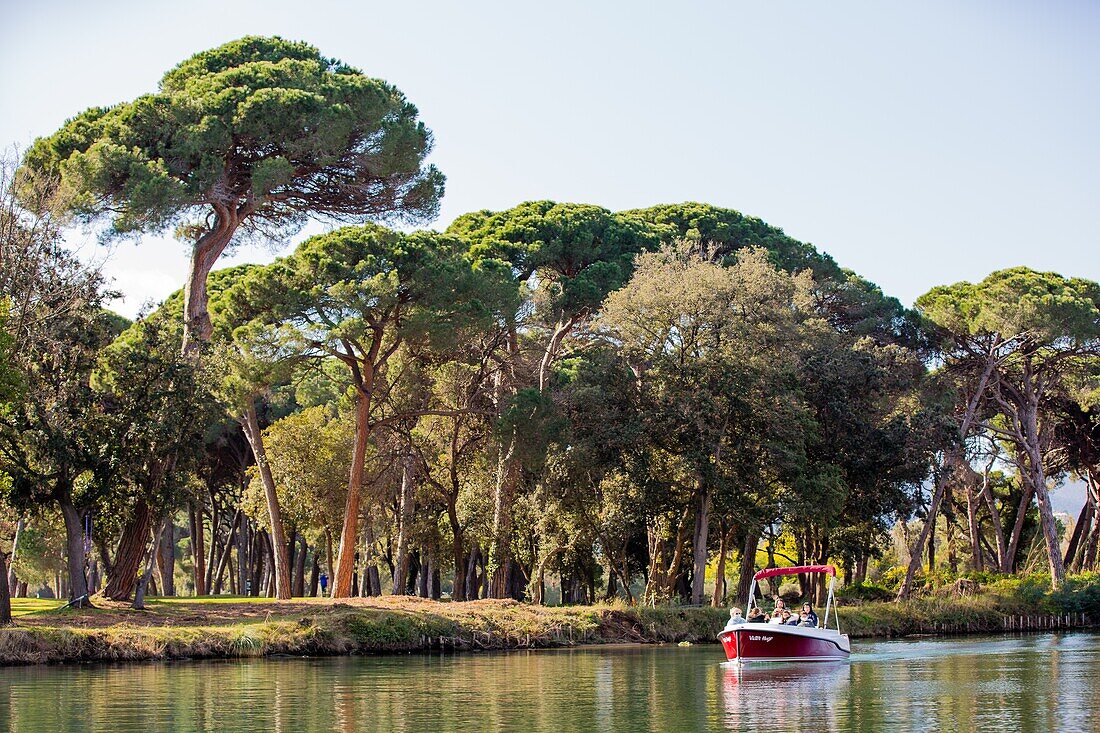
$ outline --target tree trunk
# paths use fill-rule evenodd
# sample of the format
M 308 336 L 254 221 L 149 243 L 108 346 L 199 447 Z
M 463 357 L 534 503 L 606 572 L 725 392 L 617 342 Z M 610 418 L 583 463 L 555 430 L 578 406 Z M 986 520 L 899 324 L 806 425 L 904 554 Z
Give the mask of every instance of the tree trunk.
M 309 585 L 309 591 L 308 595 L 311 597 L 317 597 L 318 592 L 320 569 L 316 552 L 315 552 L 311 570 Z
M 365 559 L 366 565 L 367 575 L 369 582 L 369 596 L 378 597 L 382 595 L 380 575 L 377 562 L 376 539 L 373 526 L 371 522 L 367 521 L 364 528 L 364 542 L 366 555 Z
M 156 563 L 160 578 L 160 588 L 164 596 L 172 597 L 176 595 L 174 583 L 175 555 L 175 538 L 174 525 L 169 521 L 166 525 L 162 535 L 161 541 L 158 545 L 156 555 Z
M 287 555 L 287 542 L 275 485 L 267 458 L 254 401 L 250 401 L 240 421 L 246 437 L 252 450 L 264 489 L 268 515 L 274 561 L 273 565 L 276 597 L 281 600 L 291 599 L 291 586 L 290 567 Z
M 448 499 L 447 515 L 452 535 L 452 544 L 451 548 L 454 567 L 454 576 L 451 597 L 452 601 L 460 602 L 466 600 L 466 577 L 464 539 L 463 529 L 458 519 L 456 502 L 453 497 Z
M 418 595 L 422 598 L 428 598 L 430 593 L 431 560 L 422 549 L 421 554 L 420 572 L 418 578 Z
M 520 477 L 520 467 L 515 452 L 518 438 L 514 430 L 507 445 L 501 452 L 498 461 L 494 495 L 494 511 L 487 572 L 491 574 L 489 597 L 501 599 L 507 597 L 511 582 L 511 549 L 514 500 Z
M 1019 550 L 1019 546 L 1026 518 L 1027 511 L 1032 499 L 1032 489 L 1031 482 L 1022 479 L 1022 495 L 1020 503 L 1017 509 L 1014 525 L 1006 550 L 1006 554 L 1000 571 L 1009 575 L 1015 571 L 1017 557 Z
M 691 588 L 691 604 L 696 605 L 702 605 L 705 583 L 705 573 L 708 554 L 708 544 L 711 498 L 709 487 L 704 487 L 698 499 L 698 504 L 695 514 L 695 525 L 693 535 L 693 572 Z
M 995 499 L 989 486 L 989 474 L 992 469 L 991 463 L 983 473 L 980 491 L 982 497 L 991 516 L 991 522 L 996 543 L 997 559 L 997 567 L 1000 572 L 1006 572 L 1004 568 L 1007 562 L 1008 550 L 1005 538 L 1001 515 L 996 505 Z
M 1082 542 L 1092 521 L 1092 506 L 1091 497 L 1086 490 L 1086 500 L 1082 507 L 1075 525 L 1063 559 L 1063 564 L 1068 568 L 1075 568 L 1079 567 L 1078 557 Z
M 68 559 L 69 597 L 70 601 L 84 597 L 89 595 L 85 567 L 84 529 L 81 514 L 66 495 L 59 503 L 66 530 L 66 554 Z
M 308 553 L 308 544 L 305 535 L 299 535 L 299 548 L 296 559 L 296 565 L 292 587 L 292 595 L 296 597 L 303 597 L 305 594 L 305 577 L 306 557 Z
M 154 570 L 156 566 L 156 549 L 160 543 L 166 527 L 170 525 L 171 519 L 165 519 L 158 531 L 153 535 L 144 555 L 148 557 L 146 569 L 137 584 L 132 608 L 136 610 L 145 610 L 144 598 Z
M 1041 526 L 1047 547 L 1052 586 L 1056 589 L 1065 583 L 1065 572 L 1057 529 L 1046 483 L 1046 477 L 1039 434 L 1038 419 L 1039 396 L 1036 390 L 1031 387 L 1029 374 L 1025 371 L 1025 383 L 1028 387 L 1027 402 L 1023 410 L 1022 420 L 1029 467 L 1028 475 L 1033 485 L 1033 489 L 1038 506 Z
M 342 528 L 336 565 L 332 582 L 332 598 L 345 598 L 350 596 L 352 576 L 354 572 L 354 557 L 359 533 L 358 528 L 365 457 L 370 431 L 369 419 L 371 398 L 368 389 L 359 388 L 356 401 L 356 419 L 355 440 Z
M 210 540 L 209 545 L 206 549 L 205 576 L 205 587 L 208 594 L 212 592 L 214 582 L 213 577 L 217 565 L 218 551 L 217 553 L 220 518 L 220 514 L 216 505 L 212 505 L 211 514 L 210 531 Z
M 22 517 L 18 520 L 13 541 L 12 550 L 9 559 L 9 567 L 6 576 L 8 586 L 9 598 L 17 593 L 18 586 L 18 580 L 14 566 L 14 562 L 18 554 L 19 546 L 23 531 L 25 527 L 25 521 Z
M 921 532 L 911 550 L 911 557 L 905 578 L 897 593 L 896 601 L 904 600 L 909 597 L 913 581 L 917 572 L 921 566 L 924 546 L 933 533 L 943 496 L 946 479 L 944 465 L 936 468 L 933 493 L 928 510 L 926 520 Z
M 223 580 L 225 572 L 230 563 L 230 556 L 234 545 L 237 528 L 242 516 L 241 508 L 238 508 L 234 513 L 216 570 L 214 578 L 213 594 L 217 595 L 221 594 L 223 587 Z M 231 585 L 233 585 L 232 569 L 230 568 L 230 575 Z
M 239 595 L 248 596 L 247 584 L 249 569 L 251 562 L 249 555 L 249 521 L 247 517 L 242 515 L 238 526 L 237 543 L 237 591 Z
M 1100 546 L 1100 497 L 1094 471 L 1091 467 L 1086 473 L 1086 479 L 1088 499 L 1094 507 L 1092 524 L 1085 545 L 1081 569 L 1090 571 L 1095 569 L 1098 546 Z
M 103 591 L 105 597 L 118 601 L 130 599 L 133 595 L 150 530 L 149 526 L 151 519 L 148 504 L 143 499 L 135 506 L 134 514 L 124 527 L 116 552 L 115 560 L 108 571 L 108 581 Z
M 979 489 L 977 484 L 972 482 L 966 488 L 967 525 L 969 544 L 970 542 L 971 565 L 972 569 L 979 572 L 984 571 L 984 562 L 982 553 L 980 527 L 978 515 L 979 497 Z
M 760 537 L 759 533 L 751 529 L 746 529 L 746 534 L 739 566 L 739 580 L 737 592 L 734 602 L 739 602 L 742 598 L 747 600 L 752 577 L 755 573 L 755 559 Z M 747 614 L 747 607 L 745 613 Z
M 726 568 L 726 558 L 728 550 L 728 532 L 725 520 L 720 520 L 719 525 L 720 534 L 719 555 L 716 571 L 715 585 L 711 601 L 711 606 L 717 608 L 724 606 L 726 590 L 726 580 L 725 576 Z
M 193 565 L 193 573 L 196 596 L 207 596 L 207 589 L 205 583 L 205 534 L 203 516 L 203 512 L 201 508 L 196 509 L 193 505 L 189 505 L 189 513 L 191 537 L 191 550 Z
M 399 501 L 398 524 L 398 533 L 394 575 L 392 591 L 394 595 L 405 595 L 410 563 L 409 545 L 412 528 L 414 504 L 415 500 L 415 460 L 411 451 L 404 456 Z
M 4 582 L 0 582 L 0 628 L 12 624 L 13 620 L 11 606 L 11 592 L 7 581 L 8 571 L 8 562 L 9 554 L 0 551 L 0 578 L 4 578 Z
M 206 290 L 207 279 L 217 260 L 231 240 L 240 221 L 237 212 L 230 208 L 218 207 L 212 229 L 200 237 L 193 247 L 187 283 L 184 289 L 184 307 L 183 354 L 197 357 L 201 344 L 209 340 L 212 333 L 212 324 L 208 311 L 208 300 Z
M 466 564 L 465 593 L 465 600 L 478 600 L 480 589 L 477 572 L 481 554 L 479 545 L 474 544 L 469 554 L 468 560 Z

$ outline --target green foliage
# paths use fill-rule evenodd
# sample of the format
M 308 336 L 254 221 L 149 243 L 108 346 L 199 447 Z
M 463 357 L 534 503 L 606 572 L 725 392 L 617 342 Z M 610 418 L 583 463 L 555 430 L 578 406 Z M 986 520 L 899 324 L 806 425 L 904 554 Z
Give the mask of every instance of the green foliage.
M 592 205 L 538 201 L 525 203 L 504 212 L 481 211 L 458 217 L 446 231 L 471 241 L 471 256 L 480 261 L 503 261 L 509 263 L 521 283 L 536 274 L 539 296 L 535 303 L 545 309 L 544 321 L 564 321 L 595 311 L 608 293 L 624 285 L 629 278 L 635 254 L 657 247 L 657 233 L 640 222 Z
M 342 509 L 346 495 L 354 428 L 352 420 L 346 415 L 333 417 L 326 406 L 315 406 L 291 414 L 276 421 L 264 430 L 263 439 L 284 518 L 300 531 L 316 537 L 325 531 L 338 532 L 342 518 Z M 263 526 L 267 524 L 264 490 L 253 467 L 248 491 L 243 501 L 251 516 Z
M 1068 338 L 1079 341 L 1097 339 L 1100 326 L 1100 285 L 1080 278 L 1066 278 L 1056 273 L 1040 273 L 1024 266 L 994 272 L 977 285 L 964 282 L 934 288 L 917 300 L 917 305 L 924 315 L 948 333 L 975 336 L 985 333 L 998 334 L 1005 338 L 1021 336 L 1036 344 L 1045 344 Z
M 691 243 L 703 256 L 721 261 L 733 262 L 738 251 L 751 248 L 763 248 L 768 251 L 770 260 L 778 267 L 792 273 L 809 269 L 821 280 L 839 278 L 840 270 L 828 255 L 817 252 L 813 246 L 793 239 L 757 218 L 746 216 L 737 211 L 695 202 L 687 202 L 680 204 L 664 205 L 624 212 L 628 216 L 650 223 L 659 229 L 662 241 L 668 245 L 682 240 Z
M 391 215 L 415 220 L 435 216 L 444 178 L 434 167 L 421 167 L 432 143 L 431 133 L 417 118 L 417 110 L 397 88 L 320 54 L 312 45 L 280 39 L 249 36 L 193 56 L 163 76 L 158 91 L 110 108 L 92 108 L 71 119 L 53 135 L 37 140 L 24 157 L 27 168 L 56 177 L 69 207 L 87 217 L 110 216 L 114 233 L 156 231 L 175 225 L 206 232 L 202 210 L 209 206 L 219 219 L 248 218 L 274 226 L 296 225 L 310 213 L 355 218 Z
M 881 585 L 870 582 L 863 582 L 846 585 L 835 595 L 841 602 L 884 602 L 893 600 L 896 595 L 895 591 Z

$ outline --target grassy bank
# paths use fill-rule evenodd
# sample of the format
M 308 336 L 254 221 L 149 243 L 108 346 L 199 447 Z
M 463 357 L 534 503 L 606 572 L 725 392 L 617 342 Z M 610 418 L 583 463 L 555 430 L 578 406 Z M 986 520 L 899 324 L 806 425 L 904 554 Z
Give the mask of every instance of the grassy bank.
M 892 602 L 896 589 L 869 584 L 846 589 L 843 593 L 840 614 L 842 629 L 854 637 L 893 637 L 924 633 L 979 633 L 1036 630 L 1046 628 L 1072 628 L 1091 627 L 1100 621 L 1100 576 L 1091 573 L 1074 576 L 1058 591 L 1051 591 L 1049 577 L 1045 575 L 1014 577 L 978 575 L 940 580 L 923 578 L 917 596 L 903 603 Z
M 56 662 L 220 658 L 284 655 L 333 655 L 438 650 L 470 650 L 544 648 L 603 643 L 711 642 L 727 616 L 726 610 L 703 608 L 633 608 L 617 605 L 559 608 L 538 607 L 509 601 L 484 601 L 456 604 L 392 597 L 339 603 L 311 600 L 280 602 L 210 599 L 150 602 L 150 611 L 136 612 L 120 607 L 30 613 L 19 618 L 16 627 L 0 630 L 0 664 Z
M 712 643 L 728 617 L 726 609 L 674 607 L 642 608 L 610 603 L 587 607 L 541 607 L 509 601 L 486 600 L 451 604 L 406 597 L 388 597 L 334 602 L 323 599 L 273 600 L 218 597 L 193 599 L 151 599 L 145 612 L 100 600 L 96 609 L 57 609 L 57 602 L 18 601 L 16 626 L 0 630 L 0 664 L 59 662 L 256 657 L 278 655 L 332 655 L 432 651 L 545 648 L 604 643 Z M 1046 578 L 1041 577 L 996 579 L 984 584 L 966 579 L 939 587 L 924 587 L 922 596 L 900 604 L 879 600 L 888 590 L 869 587 L 852 589 L 840 610 L 841 628 L 853 637 L 893 637 L 925 633 L 982 633 L 1058 627 L 1088 627 L 1100 618 L 1100 577 L 1078 577 L 1059 592 L 1050 592 Z

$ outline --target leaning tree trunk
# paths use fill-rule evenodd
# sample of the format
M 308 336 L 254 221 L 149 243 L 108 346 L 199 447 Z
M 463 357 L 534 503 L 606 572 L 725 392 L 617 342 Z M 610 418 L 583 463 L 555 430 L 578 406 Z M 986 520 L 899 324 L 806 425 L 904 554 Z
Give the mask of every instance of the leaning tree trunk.
M 1082 555 L 1081 570 L 1094 571 L 1100 537 L 1100 499 L 1098 495 L 1094 469 L 1090 468 L 1086 473 L 1086 479 L 1088 499 L 1094 507 L 1093 520 L 1089 529 Z
M 1063 559 L 1063 564 L 1068 568 L 1079 568 L 1078 558 L 1083 545 L 1082 541 L 1086 535 L 1092 523 L 1093 511 L 1091 496 L 1087 491 L 1086 500 L 1080 512 L 1074 528 Z
M 142 499 L 135 507 L 134 514 L 124 527 L 116 553 L 116 558 L 109 571 L 108 582 L 103 592 L 104 597 L 119 601 L 131 598 L 135 589 L 146 542 L 149 534 L 150 514 L 148 504 Z
M 148 557 L 147 566 L 142 576 L 137 584 L 132 608 L 136 610 L 145 610 L 144 602 L 146 590 L 150 583 L 156 563 L 156 549 L 160 542 L 163 536 L 165 528 L 170 525 L 170 519 L 165 519 L 161 526 L 153 536 L 147 550 Z
M 0 577 L 6 577 L 6 581 L 8 586 L 9 597 L 16 593 L 18 586 L 18 580 L 14 566 L 14 562 L 18 553 L 20 541 L 25 525 L 25 519 L 21 517 L 17 523 L 16 529 L 9 561 L 9 568 L 5 576 Z
M 64 521 L 66 533 L 66 552 L 68 560 L 69 586 L 69 601 L 89 596 L 89 592 L 85 570 L 84 528 L 81 515 L 67 495 L 58 502 Z
M 280 600 L 291 599 L 291 578 L 289 561 L 287 555 L 287 543 L 275 485 L 266 454 L 254 401 L 250 401 L 240 421 L 246 437 L 251 447 L 261 478 L 265 493 L 274 559 L 275 595 Z
M 1041 526 L 1047 547 L 1052 586 L 1057 590 L 1065 581 L 1065 572 L 1057 530 L 1046 482 L 1046 478 L 1040 442 L 1038 422 L 1038 407 L 1039 397 L 1035 390 L 1029 390 L 1022 417 L 1023 429 L 1029 467 L 1028 474 L 1038 506 Z
M 184 292 L 184 323 L 182 349 L 184 354 L 197 357 L 203 343 L 208 342 L 212 334 L 212 323 L 208 310 L 208 299 L 206 289 L 207 280 L 218 259 L 232 239 L 233 235 L 241 220 L 240 213 L 230 207 L 218 205 L 216 209 L 213 227 L 198 239 L 192 249 L 188 279 Z
M 335 568 L 333 572 L 331 598 L 348 598 L 351 593 L 352 577 L 354 573 L 354 559 L 358 537 L 358 526 L 366 449 L 370 433 L 370 424 L 369 420 L 371 400 L 370 393 L 366 388 L 359 388 L 356 401 L 356 417 L 355 440 L 344 512 L 343 524 Z
M 946 483 L 945 468 L 940 466 L 936 472 L 933 494 L 929 506 L 926 520 L 921 532 L 912 549 L 909 565 L 903 583 L 899 588 L 896 598 L 897 602 L 909 598 L 913 581 L 917 572 L 921 567 L 923 560 L 923 548 L 934 530 Z

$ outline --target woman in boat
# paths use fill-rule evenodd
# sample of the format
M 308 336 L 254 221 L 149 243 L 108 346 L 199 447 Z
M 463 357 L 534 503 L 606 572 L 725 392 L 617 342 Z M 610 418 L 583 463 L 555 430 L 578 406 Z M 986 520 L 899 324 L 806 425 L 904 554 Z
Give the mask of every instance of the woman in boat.
M 811 604 L 807 602 L 802 605 L 802 614 L 806 614 L 810 626 L 817 627 L 819 623 L 818 617 L 812 608 Z
M 763 623 L 767 621 L 767 618 L 764 612 L 758 606 L 754 606 L 749 610 L 748 622 L 757 623 Z

